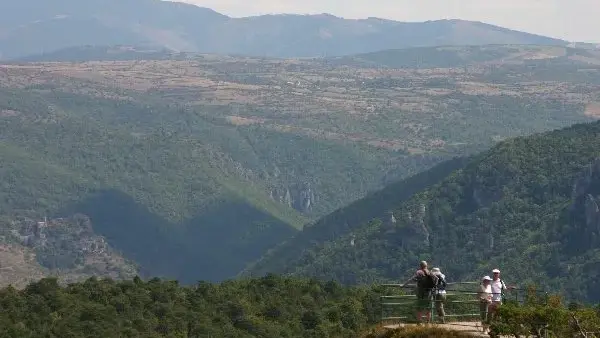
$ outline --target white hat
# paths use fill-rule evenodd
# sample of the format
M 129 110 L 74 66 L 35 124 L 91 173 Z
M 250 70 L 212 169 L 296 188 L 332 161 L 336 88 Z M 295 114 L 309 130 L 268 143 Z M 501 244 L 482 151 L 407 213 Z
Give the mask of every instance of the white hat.
M 499 269 L 495 269 L 491 272 L 496 273 L 500 273 L 500 270 Z
M 483 278 L 484 282 L 486 280 L 491 281 L 492 279 L 492 278 L 488 276 L 484 276 Z
M 435 273 L 440 272 L 440 269 L 437 267 L 434 268 L 433 267 L 431 271 Z

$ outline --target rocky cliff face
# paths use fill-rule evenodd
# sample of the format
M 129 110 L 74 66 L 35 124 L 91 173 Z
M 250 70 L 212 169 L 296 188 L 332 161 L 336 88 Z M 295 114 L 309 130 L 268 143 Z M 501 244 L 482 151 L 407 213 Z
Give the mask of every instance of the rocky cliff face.
M 409 210 L 398 219 L 397 220 L 393 213 L 388 213 L 386 221 L 383 225 L 390 229 L 389 235 L 395 237 L 400 245 L 405 248 L 413 247 L 430 246 L 430 231 L 425 219 L 427 208 L 425 204 L 419 204 L 410 210 Z
M 316 200 L 315 193 L 311 187 L 310 183 L 301 183 L 289 186 L 284 186 L 271 189 L 270 194 L 272 199 L 304 213 L 308 213 L 312 211 L 313 205 L 317 202 Z
M 63 280 L 70 281 L 78 280 L 93 275 L 99 275 L 117 279 L 134 277 L 137 273 L 136 267 L 122 257 L 110 247 L 105 238 L 94 233 L 90 219 L 84 215 L 78 214 L 66 218 L 46 219 L 42 221 L 25 218 L 12 221 L 10 233 L 2 239 L 15 250 L 23 252 L 33 257 L 32 264 L 37 264 L 41 270 L 48 274 L 58 274 Z M 4 258 L 0 251 L 0 264 Z

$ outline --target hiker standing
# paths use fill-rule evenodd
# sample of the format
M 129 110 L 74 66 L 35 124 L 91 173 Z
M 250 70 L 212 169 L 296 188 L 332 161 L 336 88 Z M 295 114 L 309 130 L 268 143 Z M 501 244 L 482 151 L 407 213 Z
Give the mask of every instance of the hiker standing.
M 492 302 L 490 306 L 490 319 L 493 319 L 497 313 L 498 308 L 502 303 L 504 292 L 508 289 L 512 289 L 516 288 L 513 286 L 507 287 L 503 280 L 500 277 L 500 270 L 495 268 L 492 272 L 493 276 L 491 283 L 492 295 Z
M 446 300 L 446 288 L 447 284 L 445 278 L 445 274 L 441 273 L 440 269 L 436 267 L 431 270 L 432 274 L 436 275 L 438 278 L 438 282 L 435 288 L 434 296 L 436 311 L 442 323 L 445 323 L 445 315 L 444 304 Z
M 413 276 L 402 285 L 404 288 L 409 282 L 414 281 L 417 285 L 416 291 L 417 299 L 417 308 L 416 315 L 418 324 L 422 321 L 422 314 L 425 312 L 427 320 L 430 321 L 430 304 L 432 297 L 432 291 L 437 283 L 437 277 L 428 270 L 428 266 L 426 261 L 421 261 L 419 268 Z
M 492 279 L 488 276 L 484 276 L 480 285 L 478 294 L 480 305 L 480 315 L 483 332 L 487 333 L 489 329 L 489 309 L 492 302 L 493 294 L 491 285 Z

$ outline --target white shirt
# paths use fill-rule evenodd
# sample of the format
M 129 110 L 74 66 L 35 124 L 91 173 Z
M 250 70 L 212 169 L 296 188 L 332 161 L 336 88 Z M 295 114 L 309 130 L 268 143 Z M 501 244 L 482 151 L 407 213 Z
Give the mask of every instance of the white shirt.
M 481 284 L 479 294 L 480 300 L 490 300 L 492 297 L 492 292 L 491 285 L 483 286 L 485 285 Z
M 503 290 L 506 290 L 506 286 L 502 280 L 498 279 L 499 280 L 492 280 L 490 286 L 491 284 L 492 294 L 492 301 L 498 302 L 502 300 L 502 294 L 501 294 Z

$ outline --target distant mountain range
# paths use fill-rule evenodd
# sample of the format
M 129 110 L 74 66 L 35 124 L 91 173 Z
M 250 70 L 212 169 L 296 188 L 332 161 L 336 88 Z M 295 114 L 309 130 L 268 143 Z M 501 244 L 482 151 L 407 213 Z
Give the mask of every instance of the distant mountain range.
M 483 23 L 458 20 L 443 20 L 418 23 L 410 23 L 374 18 L 355 20 L 344 19 L 327 14 L 317 15 L 269 15 L 240 18 L 231 18 L 209 9 L 187 4 L 154 0 L 8 0 L 0 3 L 0 59 L 11 59 L 33 54 L 46 53 L 69 47 L 87 45 L 134 45 L 169 49 L 177 51 L 281 57 L 335 56 L 370 52 L 387 49 L 449 45 L 511 44 L 567 45 L 567 41 L 507 29 Z

